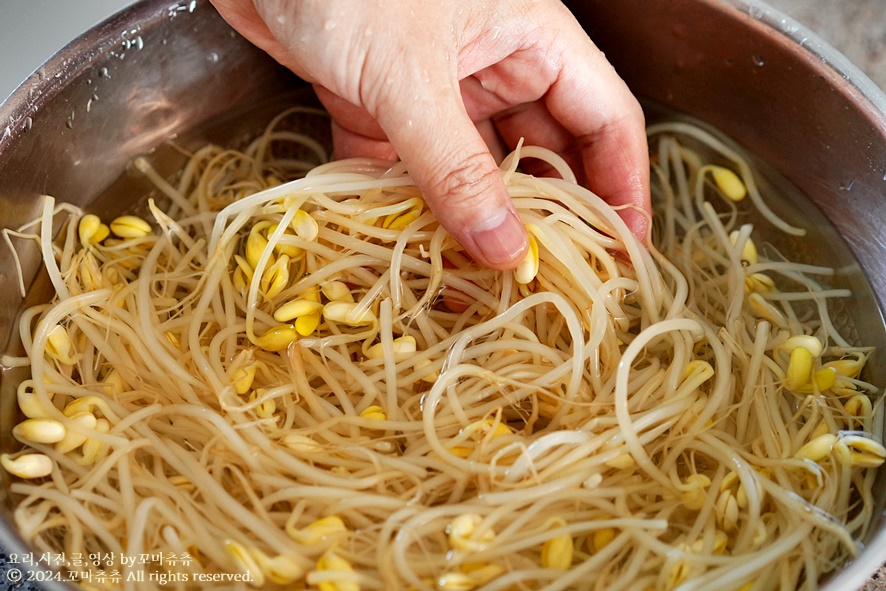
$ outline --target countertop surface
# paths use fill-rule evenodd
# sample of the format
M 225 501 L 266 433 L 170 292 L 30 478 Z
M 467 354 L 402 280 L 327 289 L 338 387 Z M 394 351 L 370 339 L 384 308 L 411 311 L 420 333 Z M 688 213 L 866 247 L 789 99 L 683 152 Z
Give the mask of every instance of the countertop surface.
M 3 2 L 4 19 L 0 19 L 0 86 L 0 98 L 5 97 L 32 71 L 74 37 L 118 10 L 130 4 L 130 0 L 30 0 Z M 881 88 L 886 89 L 886 0 L 768 0 L 770 5 L 786 13 L 816 33 L 846 56 Z M 858 591 L 886 591 L 886 567 L 883 567 Z M 6 574 L 5 555 L 0 554 L 0 589 L 35 589 L 22 583 L 8 581 Z

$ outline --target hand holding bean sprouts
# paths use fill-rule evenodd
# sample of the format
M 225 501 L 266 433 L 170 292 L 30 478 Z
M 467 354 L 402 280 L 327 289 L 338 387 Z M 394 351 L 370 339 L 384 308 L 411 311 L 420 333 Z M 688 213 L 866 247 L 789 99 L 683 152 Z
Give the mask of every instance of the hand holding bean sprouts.
M 498 172 L 495 159 L 525 136 L 526 143 L 546 147 L 564 155 L 581 180 L 619 210 L 634 234 L 644 242 L 650 214 L 647 155 L 642 112 L 636 100 L 568 10 L 558 0 L 528 1 L 485 0 L 356 2 L 327 0 L 274 1 L 212 0 L 224 17 L 242 34 L 312 84 L 333 117 L 337 156 L 401 157 L 438 220 L 476 260 L 494 269 L 514 268 L 524 257 L 528 239 Z

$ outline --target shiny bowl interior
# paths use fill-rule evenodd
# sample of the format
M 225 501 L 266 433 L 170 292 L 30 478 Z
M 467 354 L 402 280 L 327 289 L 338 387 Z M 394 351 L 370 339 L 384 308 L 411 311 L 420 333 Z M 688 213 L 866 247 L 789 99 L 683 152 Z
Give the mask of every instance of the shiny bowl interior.
M 886 97 L 842 56 L 797 23 L 757 0 L 572 0 L 567 3 L 636 94 L 648 102 L 650 118 L 659 110 L 688 114 L 733 137 L 815 204 L 813 236 L 821 236 L 802 252 L 804 260 L 837 267 L 837 286 L 852 288 L 857 296 L 845 314 L 861 340 L 885 349 L 882 314 L 886 280 Z M 146 183 L 127 171 L 127 163 L 136 155 L 150 154 L 157 168 L 170 172 L 179 164 L 174 151 L 162 148 L 169 139 L 197 144 L 209 141 L 227 143 L 251 132 L 282 105 L 311 100 L 310 88 L 231 30 L 205 0 L 172 4 L 164 0 L 145 0 L 109 19 L 70 44 L 22 84 L 0 108 L 0 226 L 15 227 L 36 216 L 42 193 L 107 215 L 126 209 L 149 189 Z M 863 552 L 823 586 L 830 591 L 857 589 L 886 558 L 886 527 L 879 517 Z M 5 350 L 14 346 L 17 314 L 23 304 L 9 250 L 0 248 L 0 336 Z M 5 452 L 17 447 L 10 433 L 16 421 L 15 369 L 0 372 L 0 448 Z M 25 549 L 11 525 L 11 502 L 5 486 L 0 486 L 0 547 L 14 553 Z M 39 285 L 37 250 L 22 258 L 26 284 Z M 870 381 L 886 384 L 886 366 L 874 364 Z M 886 480 L 882 471 L 877 487 L 880 515 L 886 495 Z

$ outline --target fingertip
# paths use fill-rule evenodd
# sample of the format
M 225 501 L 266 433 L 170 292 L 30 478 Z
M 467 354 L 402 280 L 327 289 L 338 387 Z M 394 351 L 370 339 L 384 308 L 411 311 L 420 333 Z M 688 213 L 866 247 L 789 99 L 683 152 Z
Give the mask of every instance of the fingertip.
M 448 113 L 425 111 L 426 121 L 420 125 L 395 128 L 389 135 L 416 183 L 421 189 L 426 202 L 441 224 L 465 249 L 477 262 L 487 267 L 500 270 L 513 269 L 521 262 L 528 247 L 528 237 L 509 193 L 504 184 L 497 164 L 478 130 L 462 110 L 450 108 Z M 436 134 L 427 130 L 440 130 Z
M 407 93 L 389 94 L 376 102 L 381 106 L 374 112 L 381 127 L 404 162 L 411 177 L 420 189 L 427 204 L 440 223 L 477 262 L 489 268 L 503 270 L 515 268 L 522 260 L 529 245 L 528 238 L 483 132 L 471 119 L 463 102 L 458 82 L 449 76 L 453 73 L 446 64 L 433 64 L 433 59 L 427 70 L 432 76 L 431 80 Z
M 650 213 L 643 209 L 628 207 L 619 211 L 619 214 L 627 226 L 633 236 L 643 245 L 649 245 L 651 241 L 650 233 L 651 225 L 651 220 Z
M 440 222 L 476 261 L 490 268 L 502 270 L 515 268 L 519 264 L 528 248 L 528 237 L 525 228 L 516 211 L 514 203 L 503 181 L 500 171 L 479 136 L 475 134 L 471 141 L 456 141 L 454 145 L 443 145 L 435 152 L 443 155 L 429 168 L 418 166 L 409 170 L 422 190 L 427 203 Z
M 528 248 L 528 237 L 524 226 L 514 211 L 505 207 L 488 213 L 486 218 L 478 222 L 472 227 L 466 228 L 465 237 L 462 241 L 463 245 L 473 257 L 486 266 L 495 269 L 506 270 L 515 268 L 523 259 Z

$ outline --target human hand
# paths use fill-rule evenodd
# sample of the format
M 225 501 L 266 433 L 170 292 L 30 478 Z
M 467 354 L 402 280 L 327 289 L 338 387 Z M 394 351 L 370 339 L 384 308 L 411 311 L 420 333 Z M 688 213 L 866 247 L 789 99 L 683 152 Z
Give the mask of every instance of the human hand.
M 614 206 L 632 206 L 619 211 L 635 235 L 645 242 L 650 211 L 648 161 L 643 114 L 635 98 L 560 0 L 258 0 L 212 0 L 223 17 L 248 39 L 314 86 L 333 119 L 333 137 L 338 158 L 359 155 L 402 159 L 438 220 L 477 261 L 496 269 L 514 268 L 522 259 L 527 245 L 526 234 L 502 181 L 492 151 L 500 141 L 512 148 L 522 136 L 527 144 L 546 146 L 565 157 L 590 188 Z

